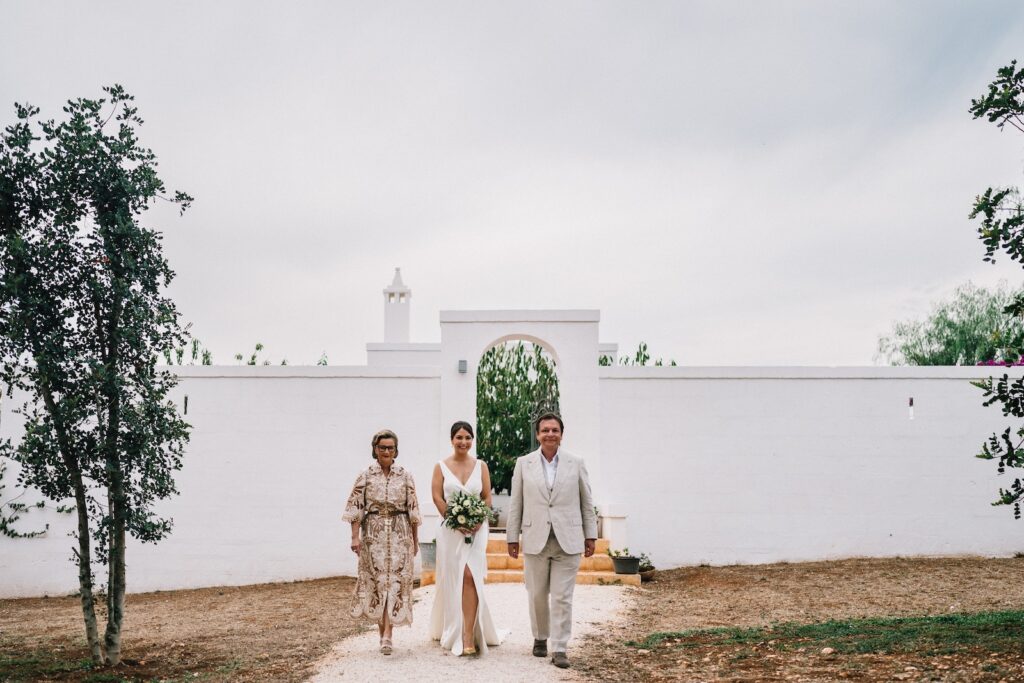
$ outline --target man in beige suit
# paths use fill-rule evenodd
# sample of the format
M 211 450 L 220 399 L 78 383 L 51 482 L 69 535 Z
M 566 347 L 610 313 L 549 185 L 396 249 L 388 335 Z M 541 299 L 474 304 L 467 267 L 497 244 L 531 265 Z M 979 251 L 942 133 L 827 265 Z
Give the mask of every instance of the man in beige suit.
M 563 669 L 570 666 L 566 651 L 571 631 L 573 592 L 582 554 L 588 558 L 594 553 L 597 525 L 587 471 L 583 460 L 560 449 L 564 426 L 560 416 L 547 412 L 537 419 L 535 426 L 539 449 L 517 459 L 513 475 L 507 525 L 508 553 L 513 558 L 519 557 L 521 532 L 525 576 L 534 641 L 533 654 L 539 657 L 548 656 L 547 639 L 551 638 L 552 664 Z

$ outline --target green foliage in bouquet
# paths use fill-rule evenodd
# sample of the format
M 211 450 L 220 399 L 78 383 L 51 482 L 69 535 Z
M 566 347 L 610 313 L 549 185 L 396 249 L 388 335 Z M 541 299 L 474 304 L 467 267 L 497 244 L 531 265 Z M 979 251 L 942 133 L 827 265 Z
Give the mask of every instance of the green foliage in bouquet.
M 463 491 L 457 491 L 447 502 L 447 507 L 444 524 L 448 528 L 455 530 L 470 530 L 490 519 L 491 509 L 479 496 Z M 472 543 L 473 539 L 472 535 L 467 535 L 464 540 L 468 544 Z

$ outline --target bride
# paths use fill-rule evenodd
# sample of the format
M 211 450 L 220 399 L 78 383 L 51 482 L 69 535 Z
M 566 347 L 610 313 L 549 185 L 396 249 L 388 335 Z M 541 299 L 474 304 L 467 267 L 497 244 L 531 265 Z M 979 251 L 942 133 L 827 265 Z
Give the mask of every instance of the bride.
M 499 645 L 504 636 L 495 627 L 486 603 L 483 590 L 487 567 L 488 525 L 486 521 L 471 530 L 457 531 L 442 525 L 438 532 L 436 548 L 436 592 L 430 620 L 431 638 L 440 641 L 442 647 L 458 655 L 485 654 L 488 645 Z M 459 421 L 452 425 L 450 434 L 453 447 L 453 454 L 438 462 L 434 469 L 432 481 L 432 499 L 441 516 L 445 517 L 448 499 L 459 490 L 480 496 L 487 505 L 491 505 L 490 477 L 486 463 L 469 455 L 474 436 L 472 427 L 468 422 Z M 465 543 L 465 536 L 472 536 L 472 543 Z

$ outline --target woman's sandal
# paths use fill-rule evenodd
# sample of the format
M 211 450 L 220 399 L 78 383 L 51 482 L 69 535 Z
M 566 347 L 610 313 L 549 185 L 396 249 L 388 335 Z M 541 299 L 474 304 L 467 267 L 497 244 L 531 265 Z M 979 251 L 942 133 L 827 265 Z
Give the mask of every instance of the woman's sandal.
M 392 639 L 381 637 L 380 652 L 384 655 L 388 655 L 392 654 Z
M 478 654 L 477 648 L 473 647 L 463 649 L 463 656 L 474 656 Z

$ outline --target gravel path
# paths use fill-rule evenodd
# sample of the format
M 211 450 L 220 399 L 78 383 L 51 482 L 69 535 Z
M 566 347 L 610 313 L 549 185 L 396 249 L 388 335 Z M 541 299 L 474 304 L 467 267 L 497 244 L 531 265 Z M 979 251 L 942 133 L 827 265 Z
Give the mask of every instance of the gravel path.
M 414 626 L 395 628 L 394 650 L 390 657 L 378 653 L 378 634 L 375 626 L 366 633 L 341 641 L 318 664 L 311 682 L 380 680 L 387 681 L 483 680 L 492 683 L 520 681 L 569 681 L 584 680 L 571 670 L 560 670 L 552 665 L 549 658 L 536 658 L 531 655 L 532 643 L 525 586 L 521 584 L 488 584 L 485 589 L 490 610 L 499 629 L 510 629 L 511 633 L 500 647 L 491 647 L 485 657 L 457 657 L 441 650 L 440 645 L 428 638 L 427 629 L 435 586 L 415 590 Z M 582 636 L 622 617 L 633 600 L 635 589 L 613 586 L 579 585 L 574 592 L 573 636 L 568 652 L 570 660 L 584 658 L 585 652 L 577 647 Z

